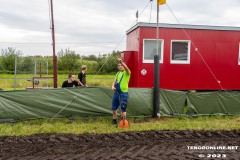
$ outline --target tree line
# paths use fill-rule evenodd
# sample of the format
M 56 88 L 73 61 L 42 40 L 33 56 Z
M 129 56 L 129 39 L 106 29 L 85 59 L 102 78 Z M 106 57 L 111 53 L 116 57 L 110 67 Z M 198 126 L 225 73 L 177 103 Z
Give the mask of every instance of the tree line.
M 88 73 L 91 74 L 99 73 L 102 74 L 111 74 L 117 72 L 117 58 L 120 57 L 121 53 L 120 51 L 112 51 L 112 53 L 95 55 L 87 55 L 89 56 L 77 54 L 75 50 L 65 49 L 60 50 L 57 54 L 58 58 L 58 74 L 66 74 L 72 72 L 76 73 L 80 71 L 82 65 L 88 65 Z M 42 55 L 34 56 L 23 56 L 22 52 L 11 47 L 6 48 L 8 49 L 2 49 L 0 57 L 0 73 L 13 74 L 15 69 L 15 60 L 17 63 L 17 74 L 30 74 L 35 72 L 39 73 L 40 69 L 40 63 L 41 65 L 43 75 L 47 73 L 49 74 L 53 74 L 53 60 L 52 56 L 40 56 Z

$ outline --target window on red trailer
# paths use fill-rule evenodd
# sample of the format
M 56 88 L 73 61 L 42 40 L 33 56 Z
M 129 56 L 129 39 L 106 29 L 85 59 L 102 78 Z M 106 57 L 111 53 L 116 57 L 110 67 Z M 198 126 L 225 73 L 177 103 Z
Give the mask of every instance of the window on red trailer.
M 170 54 L 171 59 L 171 63 L 174 64 L 190 64 L 190 41 L 188 40 L 172 40 L 171 43 L 171 56 Z
M 143 63 L 154 63 L 154 55 L 156 55 L 157 51 L 157 40 L 155 39 L 144 39 L 143 42 Z M 163 63 L 163 51 L 164 41 L 161 39 L 159 39 L 158 42 L 159 43 L 158 46 L 158 52 L 160 63 Z

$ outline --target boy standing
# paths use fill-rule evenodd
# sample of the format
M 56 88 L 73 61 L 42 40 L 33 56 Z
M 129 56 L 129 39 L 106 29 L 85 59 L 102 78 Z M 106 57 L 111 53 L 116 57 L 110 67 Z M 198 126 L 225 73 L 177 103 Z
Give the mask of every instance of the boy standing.
M 113 117 L 112 124 L 117 124 L 117 119 L 116 121 L 117 115 L 117 110 L 120 104 L 122 114 L 121 115 L 124 120 L 126 117 L 126 109 L 128 101 L 128 85 L 131 73 L 130 69 L 128 68 L 126 64 L 122 62 L 122 59 L 118 58 L 118 67 L 119 71 L 116 75 L 116 76 L 112 85 L 112 90 L 114 91 L 114 95 L 112 101 L 112 107 Z
M 82 71 L 78 74 L 78 78 L 79 80 L 81 85 L 83 86 L 87 86 L 86 79 L 87 66 L 85 65 L 84 65 L 81 67 Z

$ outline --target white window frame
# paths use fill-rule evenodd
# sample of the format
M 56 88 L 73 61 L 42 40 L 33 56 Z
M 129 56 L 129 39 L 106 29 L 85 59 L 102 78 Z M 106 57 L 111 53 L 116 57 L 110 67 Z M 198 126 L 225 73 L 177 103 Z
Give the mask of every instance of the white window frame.
M 173 64 L 190 64 L 190 57 L 191 53 L 190 55 L 191 47 L 191 41 L 189 40 L 171 40 L 170 56 L 170 63 Z M 186 60 L 172 60 L 172 46 L 173 42 L 188 42 L 188 54 L 187 52 L 188 56 L 188 59 Z
M 144 58 L 145 52 L 144 54 L 145 48 L 145 41 L 149 40 L 156 41 L 158 41 L 156 40 L 158 39 L 147 39 L 143 39 L 143 56 L 142 57 L 143 63 L 154 63 L 154 60 L 144 60 Z M 159 39 L 157 40 L 160 41 L 161 41 L 161 57 L 158 58 L 160 58 L 159 63 L 163 63 L 163 54 L 164 48 L 163 50 L 164 44 L 164 40 L 163 39 Z
M 240 41 L 239 43 L 239 54 L 238 61 L 238 65 L 240 65 Z

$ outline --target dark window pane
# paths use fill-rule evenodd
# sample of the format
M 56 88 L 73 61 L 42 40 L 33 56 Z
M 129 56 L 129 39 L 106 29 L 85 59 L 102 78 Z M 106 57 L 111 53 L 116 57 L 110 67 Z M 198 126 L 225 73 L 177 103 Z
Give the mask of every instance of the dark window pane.
M 188 58 L 188 42 L 172 42 L 172 60 L 182 60 L 180 61 L 186 60 L 187 62 Z

